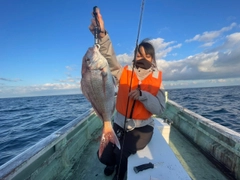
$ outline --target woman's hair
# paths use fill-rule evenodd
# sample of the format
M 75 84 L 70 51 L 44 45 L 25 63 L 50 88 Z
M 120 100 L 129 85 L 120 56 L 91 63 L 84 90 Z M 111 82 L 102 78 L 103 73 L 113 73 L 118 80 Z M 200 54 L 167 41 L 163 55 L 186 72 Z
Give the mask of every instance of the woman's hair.
M 154 47 L 153 46 L 149 41 L 148 43 L 148 39 L 144 39 L 139 45 L 138 47 L 138 51 L 141 55 L 141 53 L 139 49 L 141 45 L 144 49 L 146 54 L 147 54 L 151 55 L 152 59 L 152 63 L 155 67 L 156 66 L 155 51 Z

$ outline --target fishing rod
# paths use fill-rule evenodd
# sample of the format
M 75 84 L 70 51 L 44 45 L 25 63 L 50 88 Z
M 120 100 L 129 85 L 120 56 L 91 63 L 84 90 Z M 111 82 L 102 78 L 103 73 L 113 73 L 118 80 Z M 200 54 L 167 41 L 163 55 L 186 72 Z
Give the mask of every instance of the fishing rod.
M 134 52 L 134 56 L 132 70 L 130 82 L 129 92 L 131 92 L 132 86 L 132 82 L 134 70 L 134 68 L 136 65 L 136 58 L 139 46 L 138 44 L 140 33 L 142 20 L 144 5 L 144 0 L 142 0 L 141 9 L 139 24 L 138 28 L 138 32 L 136 42 L 136 46 Z M 126 111 L 125 119 L 124 123 L 124 127 L 125 127 L 127 118 L 128 110 L 129 102 L 129 98 L 128 96 Z
M 136 67 L 136 58 L 139 46 L 138 44 L 140 33 L 141 28 L 142 20 L 144 5 L 144 0 L 142 0 L 141 9 L 140 17 L 139 21 L 138 32 L 136 42 L 136 46 L 134 52 L 133 64 L 132 69 L 131 77 L 130 82 L 129 93 L 131 92 L 132 86 L 132 81 L 134 70 L 135 65 Z M 129 102 L 129 96 L 127 102 L 126 114 L 124 124 L 124 128 L 126 124 L 128 110 Z M 130 116 L 133 116 L 132 115 L 136 100 L 134 100 L 134 102 L 132 106 L 131 113 L 130 111 Z M 131 117 L 129 117 L 131 118 L 133 117 Z M 139 89 L 139 86 L 138 87 Z
M 93 15 L 95 19 L 96 25 L 94 28 L 94 44 L 99 48 L 100 47 L 99 42 L 98 36 L 99 32 L 101 32 L 100 26 L 99 22 L 97 18 L 97 14 L 96 9 L 99 7 L 95 6 L 93 8 Z
M 131 92 L 132 86 L 132 82 L 134 70 L 134 68 L 136 65 L 136 58 L 139 46 L 138 44 L 140 33 L 142 21 L 143 12 L 144 8 L 144 0 L 142 0 L 141 7 L 139 23 L 137 36 L 136 41 L 136 46 L 134 52 L 134 56 L 132 70 L 130 82 L 129 92 Z M 121 151 L 119 166 L 118 168 L 117 180 L 119 179 L 118 176 L 119 177 L 121 161 L 122 161 L 123 152 L 122 148 L 123 150 L 125 139 L 125 131 L 123 131 L 123 139 Z M 128 95 L 126 110 L 126 112 L 124 122 L 124 129 L 125 129 L 128 113 L 129 100 L 130 100 Z M 136 100 L 134 100 L 130 114 L 131 117 Z

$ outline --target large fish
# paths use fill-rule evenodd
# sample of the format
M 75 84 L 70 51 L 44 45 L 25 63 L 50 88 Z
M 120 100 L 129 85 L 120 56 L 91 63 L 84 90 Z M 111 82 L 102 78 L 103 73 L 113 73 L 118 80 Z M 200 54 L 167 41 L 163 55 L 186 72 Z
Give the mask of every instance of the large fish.
M 90 102 L 96 113 L 100 117 L 103 122 L 103 128 L 101 140 L 99 150 L 99 157 L 101 157 L 104 149 L 109 142 L 111 142 L 117 146 L 120 150 L 120 144 L 116 135 L 112 127 L 111 120 L 115 107 L 115 91 L 114 87 L 115 85 L 113 77 L 110 72 L 107 60 L 101 54 L 96 46 L 89 48 L 84 56 L 82 60 L 82 71 L 81 88 L 84 95 Z

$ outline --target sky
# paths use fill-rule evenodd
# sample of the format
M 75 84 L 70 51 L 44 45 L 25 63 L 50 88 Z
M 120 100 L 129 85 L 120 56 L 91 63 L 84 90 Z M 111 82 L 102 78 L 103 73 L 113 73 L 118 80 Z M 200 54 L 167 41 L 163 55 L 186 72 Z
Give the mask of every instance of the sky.
M 133 58 L 133 51 L 136 45 L 142 0 L 123 0 L 119 1 L 107 0 L 89 0 L 85 1 L 75 0 L 0 0 L 0 98 L 72 94 L 81 94 L 80 86 L 82 58 L 89 47 L 93 45 L 94 39 L 88 28 L 90 24 L 92 8 L 98 6 L 104 19 L 105 27 L 109 33 L 119 62 L 123 65 L 129 64 Z M 163 84 L 166 89 L 223 86 L 240 85 L 240 0 L 186 0 L 182 1 L 176 0 L 145 0 L 139 41 L 148 38 L 155 48 L 158 68 L 163 72 Z

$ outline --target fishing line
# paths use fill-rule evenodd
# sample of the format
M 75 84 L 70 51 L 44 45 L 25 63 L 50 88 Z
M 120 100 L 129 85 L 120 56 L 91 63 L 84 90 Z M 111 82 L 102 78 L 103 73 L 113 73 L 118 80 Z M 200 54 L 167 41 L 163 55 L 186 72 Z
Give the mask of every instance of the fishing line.
M 136 64 L 136 58 L 139 46 L 138 44 L 140 33 L 142 21 L 143 12 L 144 8 L 144 0 L 142 0 L 140 14 L 140 16 L 138 30 L 136 42 L 136 46 L 134 52 L 134 56 L 132 70 L 130 82 L 129 92 L 131 92 L 132 86 L 132 82 L 134 70 L 134 68 Z M 123 154 L 123 150 L 125 139 L 125 133 L 127 132 L 123 131 L 123 140 L 121 150 L 120 160 L 118 168 L 117 179 L 117 180 L 119 179 L 120 167 L 122 159 Z M 124 122 L 124 127 L 123 127 L 125 130 L 126 122 L 128 113 L 129 99 L 129 95 L 127 101 L 126 112 Z M 134 104 L 133 102 L 132 110 L 133 110 L 135 102 Z

